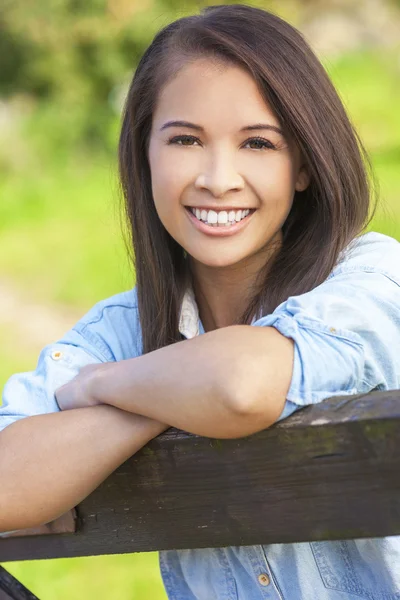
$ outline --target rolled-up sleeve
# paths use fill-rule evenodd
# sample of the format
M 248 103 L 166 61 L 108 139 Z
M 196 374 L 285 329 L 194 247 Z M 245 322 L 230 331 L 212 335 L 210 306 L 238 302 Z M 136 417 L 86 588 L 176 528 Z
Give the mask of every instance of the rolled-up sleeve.
M 344 270 L 307 293 L 289 298 L 272 313 L 255 321 L 253 326 L 270 326 L 275 328 L 283 335 L 294 340 L 294 361 L 292 377 L 286 403 L 280 419 L 287 417 L 295 410 L 304 406 L 320 402 L 328 397 L 366 393 L 374 389 L 398 389 L 400 368 L 400 287 L 391 274 L 359 268 Z
M 94 348 L 76 331 L 71 331 L 64 340 L 48 345 L 41 351 L 35 371 L 16 373 L 10 377 L 3 388 L 2 401 L 0 408 L 0 431 L 17 420 L 30 416 L 47 413 L 60 411 L 55 398 L 55 391 L 75 377 L 83 366 L 107 361 L 104 357 Z
M 0 431 L 17 420 L 30 416 L 60 411 L 54 393 L 58 388 L 72 380 L 85 365 L 116 361 L 137 356 L 141 353 L 141 331 L 138 316 L 136 292 L 135 288 L 98 302 L 58 341 L 44 347 L 39 356 L 35 370 L 13 374 L 4 386 L 0 408 Z

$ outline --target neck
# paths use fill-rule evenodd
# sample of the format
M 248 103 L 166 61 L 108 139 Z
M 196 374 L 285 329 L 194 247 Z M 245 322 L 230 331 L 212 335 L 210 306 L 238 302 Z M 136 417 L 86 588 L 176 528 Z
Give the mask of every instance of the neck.
M 210 267 L 192 259 L 190 260 L 194 292 L 200 316 L 205 332 L 235 324 L 243 313 L 256 289 L 255 284 L 261 269 L 272 260 L 276 253 L 276 244 L 273 249 L 269 251 L 267 257 L 265 252 L 251 257 L 240 263 L 226 267 Z

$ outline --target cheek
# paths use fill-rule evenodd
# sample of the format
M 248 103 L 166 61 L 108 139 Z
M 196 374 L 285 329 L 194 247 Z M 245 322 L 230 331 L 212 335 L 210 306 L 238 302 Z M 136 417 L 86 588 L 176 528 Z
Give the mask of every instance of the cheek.
M 151 173 L 152 190 L 155 204 L 157 209 L 164 212 L 166 207 L 171 208 L 175 205 L 179 204 L 182 193 L 190 181 L 191 177 L 191 170 L 186 161 L 179 160 L 179 157 L 171 157 L 171 152 L 164 152 L 160 151 L 149 156 L 149 161 Z
M 291 205 L 293 199 L 295 188 L 295 181 L 293 165 L 289 157 L 280 155 L 275 157 L 264 164 L 262 169 L 258 169 L 253 178 L 255 188 L 262 201 L 262 204 L 268 208 L 278 210 L 284 213 L 288 205 Z

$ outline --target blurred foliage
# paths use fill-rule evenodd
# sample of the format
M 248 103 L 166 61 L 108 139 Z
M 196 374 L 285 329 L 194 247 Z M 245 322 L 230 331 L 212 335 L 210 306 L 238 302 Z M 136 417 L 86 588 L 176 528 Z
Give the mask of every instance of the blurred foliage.
M 9 106 L 17 105 L 17 110 L 5 117 L 20 119 L 23 114 L 32 115 L 38 128 L 42 122 L 46 125 L 47 148 L 54 152 L 69 152 L 78 145 L 98 151 L 115 152 L 119 116 L 127 87 L 140 57 L 156 32 L 174 19 L 198 12 L 204 6 L 222 3 L 207 0 L 55 0 L 0 0 L 0 99 Z M 321 0 L 250 0 L 248 4 L 261 7 L 275 12 L 295 25 L 307 28 L 312 20 L 331 11 L 341 11 L 347 18 L 359 21 L 358 14 L 374 13 L 374 0 L 331 0 L 328 4 Z M 383 14 L 384 7 L 400 5 L 400 0 L 381 0 L 379 12 Z M 325 22 L 321 25 L 317 19 L 317 30 L 325 30 Z M 0 157 L 0 169 L 5 167 L 4 158 Z M 384 30 L 388 32 L 388 14 Z M 378 29 L 374 22 L 372 29 Z
M 107 130 L 113 114 L 112 95 L 124 81 L 126 76 L 136 63 L 147 41 L 150 32 L 144 10 L 147 3 L 98 0 L 83 2 L 76 0 L 42 0 L 38 2 L 9 2 L 0 14 L 0 92 L 3 97 L 22 93 L 47 105 L 50 101 L 56 104 L 59 118 L 66 119 L 66 131 L 72 114 L 77 135 L 97 144 L 107 142 Z
M 0 12 L 0 97 L 9 98 L 19 95 L 27 96 L 31 102 L 49 106 L 49 113 L 56 107 L 57 115 L 53 115 L 56 127 L 67 139 L 74 136 L 92 145 L 112 150 L 115 145 L 113 131 L 115 113 L 119 113 L 126 88 L 141 55 L 155 33 L 175 18 L 196 12 L 208 2 L 169 0 L 63 0 L 40 0 L 36 1 L 4 0 Z M 278 9 L 280 3 L 276 0 L 270 0 L 267 4 L 270 9 Z M 288 13 L 296 3 L 287 1 L 285 6 Z M 250 3 L 265 7 L 265 1 L 259 0 Z M 56 119 L 64 121 L 64 126 L 56 125 Z

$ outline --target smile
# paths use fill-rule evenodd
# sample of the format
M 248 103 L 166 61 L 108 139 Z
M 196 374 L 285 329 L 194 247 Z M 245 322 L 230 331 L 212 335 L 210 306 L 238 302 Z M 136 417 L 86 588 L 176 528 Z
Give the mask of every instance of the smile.
M 250 209 L 230 210 L 231 211 L 221 210 L 217 211 L 194 208 L 190 207 L 191 212 L 196 216 L 196 218 L 204 222 L 209 225 L 225 225 L 229 226 L 237 222 L 239 222 L 243 219 L 250 213 Z
M 196 227 L 200 231 L 209 235 L 214 235 L 218 237 L 232 235 L 240 231 L 246 226 L 256 209 L 224 210 L 216 211 L 190 207 L 185 207 L 187 213 L 191 221 Z

